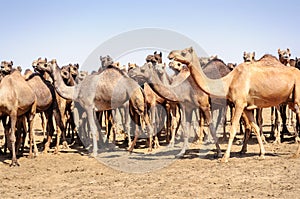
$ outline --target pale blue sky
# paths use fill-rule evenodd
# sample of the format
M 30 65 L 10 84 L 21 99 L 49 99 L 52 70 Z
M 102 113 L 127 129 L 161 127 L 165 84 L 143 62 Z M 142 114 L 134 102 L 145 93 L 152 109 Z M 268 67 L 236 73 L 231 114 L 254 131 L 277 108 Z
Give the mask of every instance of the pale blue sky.
M 146 1 L 137 0 L 119 1 L 115 0 L 107 1 L 62 0 L 42 1 L 37 0 L 15 1 L 8 1 L 0 0 L 1 10 L 0 25 L 1 29 L 0 40 L 0 60 L 13 60 L 16 66 L 20 65 L 25 68 L 31 67 L 32 61 L 40 56 L 49 58 L 56 58 L 61 66 L 70 62 L 83 63 L 90 53 L 103 42 L 123 32 L 146 27 L 163 28 L 178 32 L 194 40 L 209 54 L 216 54 L 226 62 L 242 62 L 243 51 L 255 51 L 258 58 L 265 53 L 270 53 L 277 56 L 277 49 L 290 47 L 293 57 L 300 56 L 299 26 L 300 16 L 298 12 L 300 5 L 299 1 L 280 1 L 262 0 L 243 1 L 223 0 L 201 1 L 197 0 L 177 1 L 166 0 L 162 1 L 156 0 Z

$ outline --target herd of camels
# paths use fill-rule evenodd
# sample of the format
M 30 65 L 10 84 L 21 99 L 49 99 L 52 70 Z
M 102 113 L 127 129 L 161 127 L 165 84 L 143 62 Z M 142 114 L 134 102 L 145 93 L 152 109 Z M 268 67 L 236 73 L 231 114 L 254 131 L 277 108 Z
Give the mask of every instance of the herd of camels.
M 33 71 L 28 68 L 22 76 L 20 67 L 13 67 L 13 61 L 2 61 L 0 72 L 0 114 L 5 137 L 4 153 L 9 149 L 12 155 L 12 161 L 11 166 L 19 165 L 17 158 L 18 153 L 23 153 L 25 145 L 29 142 L 29 157 L 35 157 L 39 152 L 35 138 L 34 125 L 36 113 L 40 115 L 44 134 L 43 152 L 47 153 L 54 143 L 54 153 L 58 152 L 61 147 L 69 148 L 67 134 L 90 150 L 95 157 L 100 149 L 116 142 L 117 126 L 116 116 L 118 110 L 120 116 L 128 152 L 133 151 L 141 135 L 146 135 L 148 151 L 160 147 L 162 135 L 169 147 L 174 147 L 176 135 L 180 126 L 182 131 L 183 144 L 180 153 L 176 157 L 184 156 L 188 148 L 193 116 L 194 112 L 199 125 L 196 131 L 195 140 L 201 142 L 207 137 L 204 127 L 208 127 L 211 136 L 216 147 L 217 155 L 221 162 L 227 162 L 230 157 L 230 153 L 239 124 L 243 124 L 245 131 L 241 153 L 247 152 L 247 144 L 252 130 L 256 136 L 260 150 L 259 158 L 264 158 L 265 150 L 263 145 L 265 141 L 262 129 L 262 109 L 272 107 L 272 112 L 276 117 L 276 121 L 272 121 L 272 130 L 275 142 L 280 142 L 287 131 L 287 107 L 296 114 L 296 122 L 291 116 L 295 140 L 299 145 L 294 157 L 298 157 L 300 152 L 300 145 L 298 136 L 300 116 L 300 60 L 291 58 L 290 50 L 278 50 L 279 59 L 274 56 L 267 54 L 256 61 L 254 53 L 244 53 L 244 62 L 240 64 L 226 64 L 216 57 L 204 58 L 199 58 L 194 49 L 190 47 L 182 50 L 174 50 L 169 53 L 169 68 L 175 72 L 171 76 L 166 69 L 166 64 L 162 62 L 162 53 L 155 53 L 146 57 L 146 62 L 142 67 L 128 62 L 128 67 L 120 66 L 119 62 L 114 62 L 110 56 L 100 57 L 101 66 L 97 72 L 88 73 L 79 70 L 79 64 L 71 64 L 60 67 L 55 59 L 50 60 L 39 58 L 32 63 Z M 231 123 L 227 151 L 222 155 L 217 134 L 218 127 L 226 122 L 227 106 L 231 111 Z M 101 131 L 103 123 L 106 128 L 105 133 Z M 56 131 L 56 137 L 55 144 L 53 137 Z M 225 126 L 223 137 L 226 138 Z M 164 128 L 164 135 L 160 132 Z

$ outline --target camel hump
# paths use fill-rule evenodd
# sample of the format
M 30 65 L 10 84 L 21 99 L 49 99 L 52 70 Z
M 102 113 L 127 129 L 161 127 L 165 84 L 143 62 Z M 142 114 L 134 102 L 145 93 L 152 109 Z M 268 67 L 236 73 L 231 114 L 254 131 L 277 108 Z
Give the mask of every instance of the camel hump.
M 271 60 L 278 61 L 280 60 L 276 59 L 278 58 L 270 54 L 266 54 L 262 56 L 258 61 Z

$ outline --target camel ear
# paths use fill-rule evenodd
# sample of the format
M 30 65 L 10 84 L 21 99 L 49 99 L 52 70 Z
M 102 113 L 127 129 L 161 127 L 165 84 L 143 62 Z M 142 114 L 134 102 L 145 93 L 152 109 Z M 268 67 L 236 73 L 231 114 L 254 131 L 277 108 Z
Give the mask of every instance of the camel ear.
M 38 61 L 41 60 L 41 56 L 40 58 L 39 56 Z
M 54 64 L 55 63 L 56 64 L 57 63 L 56 59 L 52 59 L 51 63 Z
M 157 51 L 155 51 L 154 54 L 155 56 L 157 53 Z
M 100 58 L 99 56 L 100 61 L 102 61 L 102 56 L 100 54 Z
M 130 62 L 128 62 L 128 66 L 130 66 Z
M 279 55 L 281 51 L 279 47 L 278 52 Z
M 246 53 L 245 50 L 243 55 L 246 56 Z
M 290 54 L 290 49 L 288 47 L 287 50 L 288 54 Z
M 74 65 L 78 68 L 76 69 L 79 69 L 79 64 L 78 63 Z
M 160 52 L 160 57 L 162 57 L 162 52 Z
M 13 61 L 9 62 L 12 64 L 10 65 L 13 65 Z
M 47 62 L 47 58 L 45 58 L 45 62 Z
M 255 56 L 255 52 L 253 52 L 253 59 Z
M 191 53 L 193 52 L 193 48 L 191 46 L 189 49 L 188 47 L 188 52 Z

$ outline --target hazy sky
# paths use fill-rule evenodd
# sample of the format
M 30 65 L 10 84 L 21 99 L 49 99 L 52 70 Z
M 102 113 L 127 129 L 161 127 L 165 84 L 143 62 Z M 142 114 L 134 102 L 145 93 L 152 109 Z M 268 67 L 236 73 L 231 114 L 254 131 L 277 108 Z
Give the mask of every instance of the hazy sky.
M 25 68 L 31 67 L 32 61 L 39 57 L 56 58 L 61 66 L 70 62 L 83 63 L 90 53 L 103 42 L 123 32 L 146 27 L 163 28 L 175 31 L 194 40 L 210 55 L 216 54 L 226 62 L 242 62 L 242 55 L 244 51 L 255 51 L 258 59 L 265 53 L 270 53 L 277 56 L 277 49 L 290 47 L 293 57 L 300 56 L 300 16 L 298 12 L 300 5 L 299 1 L 280 1 L 262 0 L 242 1 L 208 0 L 204 1 L 156 0 L 135 0 L 121 1 L 113 0 L 107 1 L 61 0 L 41 1 L 37 0 L 15 1 L 8 1 L 0 0 L 1 5 L 0 20 L 1 33 L 0 40 L 0 60 L 13 60 L 15 66 L 20 65 Z

